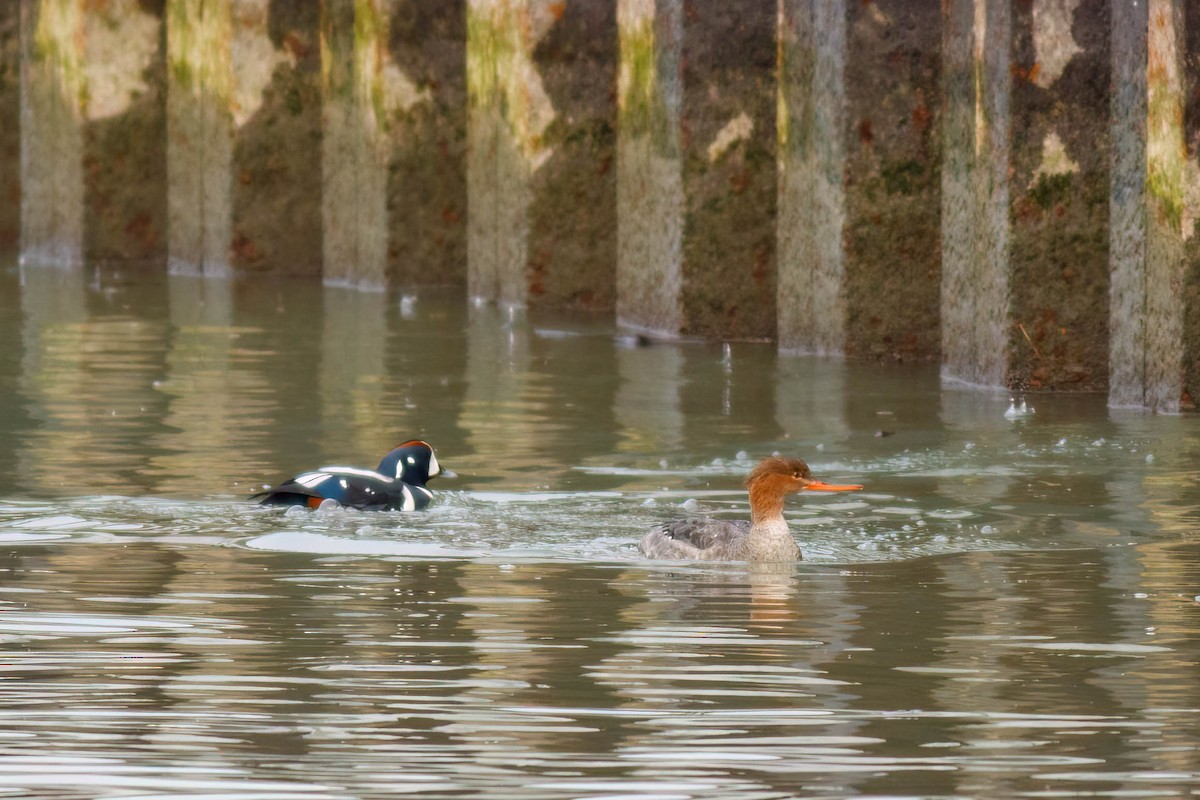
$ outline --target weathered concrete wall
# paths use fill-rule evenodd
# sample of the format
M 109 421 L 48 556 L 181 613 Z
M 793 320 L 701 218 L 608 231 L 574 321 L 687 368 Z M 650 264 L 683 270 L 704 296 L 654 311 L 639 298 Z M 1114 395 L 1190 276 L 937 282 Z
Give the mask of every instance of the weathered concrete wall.
M 20 8 L 18 2 L 0 3 L 0 262 L 16 257 L 19 241 L 21 188 L 20 181 Z
M 1200 171 L 1200 8 L 1193 4 L 1185 4 L 1183 11 L 1184 36 L 1183 73 L 1185 82 L 1183 123 L 1188 181 L 1185 186 L 1185 198 L 1188 218 L 1193 220 L 1191 232 L 1185 243 L 1184 269 L 1183 390 L 1180 398 L 1181 410 L 1195 411 L 1200 400 L 1200 241 L 1194 220 L 1200 215 L 1200 196 L 1198 179 Z
M 896 0 L 864 4 L 833 0 L 788 0 L 781 5 L 779 37 L 779 84 L 778 338 L 781 348 L 800 352 L 893 360 L 938 357 L 938 326 L 940 130 L 938 124 L 940 49 L 938 8 Z
M 1109 123 L 1110 91 L 1109 0 L 1039 0 L 1031 5 L 1015 5 L 1012 81 L 1011 266 L 1012 325 L 1009 332 L 1011 358 L 1009 384 L 1034 389 L 1102 390 L 1106 387 L 1108 314 L 1107 276 L 1110 166 Z
M 84 260 L 158 263 L 165 254 L 165 129 L 161 6 L 124 0 L 95 5 L 79 0 L 23 0 L 21 7 L 22 69 L 22 252 L 32 260 L 64 265 L 80 265 Z
M 617 269 L 618 317 L 626 325 L 663 332 L 748 338 L 773 337 L 775 297 L 776 99 L 773 82 L 765 80 L 775 61 L 775 9 L 766 6 L 684 5 L 670 0 L 625 0 L 617 6 L 620 39 L 618 216 L 620 226 Z
M 0 199 L 19 196 L 21 248 L 29 264 L 117 261 L 209 276 L 256 274 L 322 276 L 326 282 L 370 288 L 465 283 L 471 296 L 504 302 L 615 311 L 623 325 L 675 335 L 776 340 L 786 349 L 887 361 L 940 356 L 949 379 L 1024 389 L 1108 389 L 1111 403 L 1170 411 L 1193 406 L 1200 387 L 1200 160 L 1196 151 L 1200 114 L 1200 20 L 1188 0 L 1158 0 L 1136 6 L 1113 0 L 946 0 L 939 9 L 913 0 L 794 0 L 757 4 L 690 3 L 683 0 L 324 0 L 297 4 L 278 0 L 25 0 L 0 7 L 0 119 L 17 106 L 13 64 L 20 62 L 20 125 L 0 125 Z M 15 205 L 0 207 L 0 251 L 15 239 Z
M 774 82 L 768 78 L 776 61 L 776 8 L 771 4 L 698 3 L 685 5 L 682 56 L 682 136 L 684 215 L 682 248 L 684 333 L 710 336 L 769 339 L 774 336 L 775 277 L 776 139 L 777 97 Z
M 554 115 L 542 137 L 548 156 L 532 175 L 527 289 L 529 304 L 588 309 L 611 309 L 614 303 L 617 223 L 616 216 L 616 67 L 617 59 L 616 2 L 593 1 L 556 3 L 549 8 L 555 21 L 533 51 L 533 62 Z
M 391 283 L 398 285 L 466 285 L 466 242 L 467 195 L 466 172 L 466 29 L 465 0 L 392 0 L 389 51 L 406 91 L 397 95 L 397 108 L 390 127 L 391 145 L 388 186 L 389 241 L 388 260 Z
M 841 134 L 846 141 L 844 251 L 845 354 L 850 357 L 894 361 L 937 359 L 940 351 L 939 288 L 941 269 L 941 51 L 940 12 L 937 5 L 906 0 L 878 0 L 872 3 L 847 2 L 845 74 L 847 115 Z
M 163 32 L 164 0 L 110 0 L 106 4 L 85 3 L 86 124 L 83 159 L 85 195 L 84 249 L 88 260 L 140 265 L 158 270 L 165 261 L 167 244 L 166 188 L 166 57 Z
M 293 3 L 282 0 L 240 0 L 234 15 L 233 71 L 240 81 L 235 94 L 235 123 L 237 127 L 232 160 L 232 266 L 240 272 L 282 275 L 321 275 L 323 250 L 322 187 L 322 99 L 320 73 L 320 9 L 317 3 Z

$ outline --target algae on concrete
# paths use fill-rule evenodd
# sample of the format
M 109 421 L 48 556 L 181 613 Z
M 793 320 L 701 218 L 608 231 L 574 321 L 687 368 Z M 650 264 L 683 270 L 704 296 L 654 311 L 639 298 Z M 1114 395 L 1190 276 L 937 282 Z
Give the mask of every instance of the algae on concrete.
M 475 298 L 524 305 L 528 295 L 527 269 L 529 262 L 529 208 L 532 201 L 531 177 L 551 155 L 542 136 L 556 114 L 546 94 L 533 61 L 533 50 L 555 21 L 554 4 L 540 0 L 469 0 L 467 7 L 468 170 L 468 292 Z
M 26 261 L 66 266 L 82 266 L 84 255 L 83 105 L 86 91 L 82 59 L 83 16 L 80 0 L 46 0 L 21 3 L 21 203 L 21 255 Z
M 618 222 L 616 261 L 616 316 L 621 325 L 658 334 L 677 335 L 684 326 L 682 259 L 684 212 L 683 175 L 679 126 L 680 94 L 677 86 L 682 32 L 682 5 L 676 0 L 619 0 L 617 7 L 617 26 L 619 41 L 616 203 Z

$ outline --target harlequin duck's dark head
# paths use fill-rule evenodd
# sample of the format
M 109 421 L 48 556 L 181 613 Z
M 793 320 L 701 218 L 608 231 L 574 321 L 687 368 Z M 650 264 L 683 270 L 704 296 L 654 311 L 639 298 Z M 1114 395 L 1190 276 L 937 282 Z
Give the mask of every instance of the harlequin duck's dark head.
M 430 479 L 437 476 L 455 477 L 454 473 L 441 467 L 432 448 L 428 443 L 418 440 L 410 440 L 398 446 L 383 457 L 376 471 L 388 477 L 398 479 L 408 484 L 422 486 Z

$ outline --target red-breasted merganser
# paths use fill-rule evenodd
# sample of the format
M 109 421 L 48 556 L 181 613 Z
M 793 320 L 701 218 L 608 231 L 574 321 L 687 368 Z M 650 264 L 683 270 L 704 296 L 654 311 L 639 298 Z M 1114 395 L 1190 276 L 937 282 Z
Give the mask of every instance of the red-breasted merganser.
M 751 509 L 751 522 L 700 518 L 692 518 L 669 522 L 655 528 L 645 535 L 638 547 L 649 558 L 759 562 L 800 560 L 802 556 L 782 514 L 785 495 L 803 490 L 818 491 L 849 491 L 862 489 L 862 485 L 832 485 L 813 479 L 807 463 L 799 459 L 769 457 L 761 461 L 746 479 Z
M 265 505 L 304 506 L 315 509 L 324 503 L 366 510 L 392 510 L 407 511 L 423 509 L 432 500 L 433 494 L 425 485 L 430 479 L 439 475 L 454 477 L 453 473 L 441 467 L 431 446 L 424 441 L 412 440 L 399 445 L 384 456 L 375 471 L 343 466 L 332 466 L 301 474 L 251 497 Z

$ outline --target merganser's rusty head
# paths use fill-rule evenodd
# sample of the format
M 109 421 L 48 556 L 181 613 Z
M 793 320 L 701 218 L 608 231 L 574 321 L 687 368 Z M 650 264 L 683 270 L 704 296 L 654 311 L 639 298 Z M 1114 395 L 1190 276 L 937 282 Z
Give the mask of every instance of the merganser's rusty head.
M 860 490 L 862 485 L 833 485 L 814 479 L 807 464 L 802 460 L 773 456 L 764 459 L 753 469 L 745 481 L 749 491 L 752 518 L 756 519 L 769 515 L 782 514 L 783 496 L 803 490 L 834 492 Z

